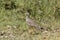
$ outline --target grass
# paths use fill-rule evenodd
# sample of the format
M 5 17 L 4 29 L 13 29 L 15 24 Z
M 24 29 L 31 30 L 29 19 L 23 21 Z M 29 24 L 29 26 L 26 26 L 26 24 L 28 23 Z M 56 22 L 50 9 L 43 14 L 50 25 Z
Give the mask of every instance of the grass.
M 59 35 L 60 31 L 60 0 L 0 0 L 0 31 L 5 31 L 6 32 L 5 35 L 3 35 L 2 39 L 0 35 L 0 38 L 2 40 L 60 40 L 60 35 L 59 37 L 60 33 Z M 36 30 L 38 29 L 32 28 L 30 29 L 28 25 L 27 25 L 25 20 L 26 14 L 24 13 L 28 11 L 28 9 L 31 14 L 30 15 L 31 20 L 32 19 L 41 26 L 45 28 L 47 28 L 45 29 L 49 31 L 45 31 L 41 32 L 41 30 Z M 8 25 L 12 27 L 12 28 L 13 29 L 8 30 L 10 29 L 6 26 Z M 11 38 L 10 34 L 13 36 L 15 36 Z M 13 28 L 15 25 L 16 27 L 17 28 Z M 13 32 L 9 34 L 8 32 Z M 8 36 L 7 37 L 7 38 L 4 37 Z

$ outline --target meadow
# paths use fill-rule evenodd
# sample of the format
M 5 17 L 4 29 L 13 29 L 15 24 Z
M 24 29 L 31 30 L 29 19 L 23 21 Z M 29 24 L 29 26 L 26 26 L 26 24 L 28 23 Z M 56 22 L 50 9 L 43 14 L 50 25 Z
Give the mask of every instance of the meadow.
M 0 0 L 0 40 L 60 40 L 60 0 Z M 47 30 L 43 30 L 43 32 L 40 31 L 42 30 L 38 30 L 35 28 L 31 27 L 31 30 L 27 24 L 25 18 L 26 20 L 26 13 L 28 9 L 30 13 L 30 18 L 34 20 L 35 22 Z

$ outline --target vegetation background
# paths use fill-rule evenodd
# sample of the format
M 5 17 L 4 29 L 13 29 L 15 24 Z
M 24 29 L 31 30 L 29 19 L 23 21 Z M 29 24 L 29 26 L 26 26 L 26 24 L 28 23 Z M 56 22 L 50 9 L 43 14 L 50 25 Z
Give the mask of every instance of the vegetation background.
M 60 0 L 0 0 L 0 40 L 60 40 Z M 46 28 L 47 31 L 45 31 L 41 32 L 41 31 L 34 28 L 30 29 L 29 30 L 29 26 L 26 24 L 25 17 L 26 19 L 26 15 L 25 11 L 26 13 L 28 9 L 29 11 L 31 14 L 30 13 L 30 18 L 34 20 L 36 23 L 45 28 Z

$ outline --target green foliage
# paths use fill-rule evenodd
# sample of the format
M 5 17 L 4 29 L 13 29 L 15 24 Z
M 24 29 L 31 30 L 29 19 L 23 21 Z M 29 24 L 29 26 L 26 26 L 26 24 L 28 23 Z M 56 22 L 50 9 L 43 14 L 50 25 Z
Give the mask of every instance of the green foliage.
M 59 3 L 60 1 L 57 0 L 0 0 L 0 25 L 8 25 L 9 24 L 9 25 L 17 25 L 20 24 L 20 25 L 24 25 L 25 26 L 24 23 L 27 23 L 25 22 L 25 17 L 26 16 L 25 13 L 27 11 L 29 10 L 29 12 L 32 13 L 30 15 L 31 18 L 34 19 L 38 24 L 41 24 L 43 26 L 51 25 L 52 27 L 55 26 L 55 24 L 53 25 L 53 23 L 58 23 L 59 24 L 57 21 L 60 20 L 59 17 L 60 17 L 60 11 L 59 10 L 60 10 L 60 6 L 59 6 L 60 3 Z M 8 5 L 7 7 L 6 5 Z M 58 18 L 58 20 L 56 20 Z M 57 8 L 57 7 L 59 7 Z M 58 9 L 59 8 L 59 9 Z M 60 22 L 60 21 L 59 22 Z M 58 25 L 57 26 L 58 26 Z
M 12 39 L 13 40 L 14 39 L 14 40 L 20 40 L 21 39 L 21 40 L 60 40 L 60 36 L 59 35 L 60 35 L 59 30 L 57 30 L 58 29 L 60 28 L 60 0 L 0 0 L 0 31 L 3 30 L 7 32 L 7 31 L 10 32 L 10 33 L 5 33 L 6 35 L 3 35 L 6 36 L 7 38 L 4 37 L 3 36 L 1 36 L 1 32 L 0 32 L 0 37 L 3 37 L 3 38 L 0 38 L 1 40 L 11 40 Z M 44 31 L 43 33 L 40 34 L 40 31 L 38 32 L 39 31 L 32 28 L 32 29 L 29 29 L 28 25 L 26 24 L 26 21 L 25 18 L 26 18 L 26 15 L 25 12 L 29 12 L 30 14 L 30 18 L 32 19 L 41 26 L 47 29 L 47 30 L 50 30 L 47 32 L 47 31 Z M 12 30 L 9 31 L 9 29 L 7 28 L 7 26 L 12 26 Z M 11 36 L 10 34 L 11 32 L 14 32 L 12 34 L 17 37 L 12 37 L 12 38 L 10 38 Z M 13 26 L 15 27 L 16 26 L 16 29 L 13 28 Z M 49 31 L 54 30 L 54 32 L 52 31 L 52 32 Z M 56 29 L 56 31 L 54 29 Z M 56 31 L 58 31 L 57 33 Z M 6 35 L 8 35 L 7 37 Z M 12 31 L 10 32 L 10 31 Z M 8 37 L 9 36 L 9 37 Z M 9 38 L 10 38 L 10 39 Z

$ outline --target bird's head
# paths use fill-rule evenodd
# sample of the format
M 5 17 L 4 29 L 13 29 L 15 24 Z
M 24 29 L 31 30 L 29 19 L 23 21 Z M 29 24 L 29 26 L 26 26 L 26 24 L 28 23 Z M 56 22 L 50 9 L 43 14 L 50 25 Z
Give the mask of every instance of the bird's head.
M 29 16 L 31 14 L 27 12 L 26 15 Z
M 30 15 L 27 11 L 26 13 L 26 17 L 30 17 Z

